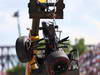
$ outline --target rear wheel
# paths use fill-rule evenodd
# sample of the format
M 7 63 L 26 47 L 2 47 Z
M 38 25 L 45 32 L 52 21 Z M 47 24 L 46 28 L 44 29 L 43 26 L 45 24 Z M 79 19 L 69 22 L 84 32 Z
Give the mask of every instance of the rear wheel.
M 26 44 L 29 38 L 26 36 L 21 36 L 23 37 L 19 37 L 16 41 L 16 52 L 19 59 L 22 63 L 25 63 L 31 60 L 32 58 L 32 54 L 30 50 L 29 52 L 29 50 L 26 46 Z

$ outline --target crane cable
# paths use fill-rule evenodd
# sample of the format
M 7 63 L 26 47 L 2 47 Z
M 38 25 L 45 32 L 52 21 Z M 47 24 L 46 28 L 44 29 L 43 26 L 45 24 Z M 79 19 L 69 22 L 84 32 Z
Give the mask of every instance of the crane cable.
M 56 0 L 56 2 L 54 4 L 54 12 L 49 15 L 53 15 L 53 22 L 55 26 L 56 24 L 56 20 L 55 22 L 56 16 L 55 12 L 56 14 L 56 4 L 58 0 Z M 48 3 L 49 3 L 48 0 L 45 1 Z M 50 3 L 52 3 L 52 0 L 50 0 Z
M 55 26 L 56 24 L 56 19 L 55 21 L 56 17 L 56 13 L 55 15 L 56 11 L 56 4 L 58 0 L 56 0 L 55 4 L 54 2 L 54 7 L 53 18 L 53 22 Z

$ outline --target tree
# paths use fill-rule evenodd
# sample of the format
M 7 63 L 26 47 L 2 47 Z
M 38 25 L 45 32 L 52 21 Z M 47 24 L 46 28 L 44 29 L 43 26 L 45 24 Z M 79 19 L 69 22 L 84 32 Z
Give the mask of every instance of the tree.
M 86 49 L 85 41 L 82 37 L 81 39 L 77 40 L 79 39 L 75 39 L 75 46 L 74 44 L 73 48 L 78 50 L 79 52 L 79 56 L 80 54 L 81 56 L 82 52 L 83 54 Z

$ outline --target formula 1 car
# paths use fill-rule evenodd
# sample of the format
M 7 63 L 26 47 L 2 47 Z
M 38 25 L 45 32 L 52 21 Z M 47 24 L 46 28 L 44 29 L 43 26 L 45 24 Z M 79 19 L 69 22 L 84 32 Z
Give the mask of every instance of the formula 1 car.
M 16 41 L 16 52 L 19 59 L 22 63 L 28 63 L 29 65 L 29 71 L 27 71 L 26 75 L 79 75 L 79 71 L 78 60 L 77 61 L 75 57 L 77 54 L 77 50 L 75 49 L 72 50 L 68 53 L 67 54 L 64 50 L 64 48 L 68 48 L 68 44 L 64 43 L 69 40 L 67 39 L 70 37 L 67 37 L 63 39 L 59 40 L 59 38 L 57 36 L 56 31 L 58 30 L 58 26 L 56 25 L 52 22 L 48 23 L 44 21 L 42 23 L 42 27 L 39 27 L 40 18 L 45 19 L 63 19 L 63 10 L 65 6 L 65 3 L 64 5 L 63 0 L 59 0 L 55 3 L 47 3 L 49 2 L 42 3 L 38 2 L 40 1 L 34 0 L 30 0 L 30 3 L 28 4 L 29 10 L 29 14 L 30 18 L 33 18 L 32 29 L 31 28 L 29 36 L 23 36 L 19 37 Z M 38 34 L 39 30 L 42 30 L 43 32 L 43 38 L 40 39 Z M 54 9 L 52 10 L 49 9 L 49 7 L 54 7 Z

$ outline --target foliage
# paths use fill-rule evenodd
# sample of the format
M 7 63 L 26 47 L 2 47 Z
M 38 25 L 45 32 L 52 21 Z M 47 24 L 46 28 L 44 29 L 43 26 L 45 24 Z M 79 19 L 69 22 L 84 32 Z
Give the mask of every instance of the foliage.
M 78 39 L 75 40 L 76 42 L 74 46 L 73 47 L 73 48 L 78 50 L 79 52 L 79 56 L 80 54 L 81 56 L 82 52 L 83 54 L 86 49 L 85 41 L 82 37 L 81 39 L 78 40 Z
M 7 75 L 25 75 L 25 67 L 23 66 L 17 66 L 11 69 L 7 70 Z

